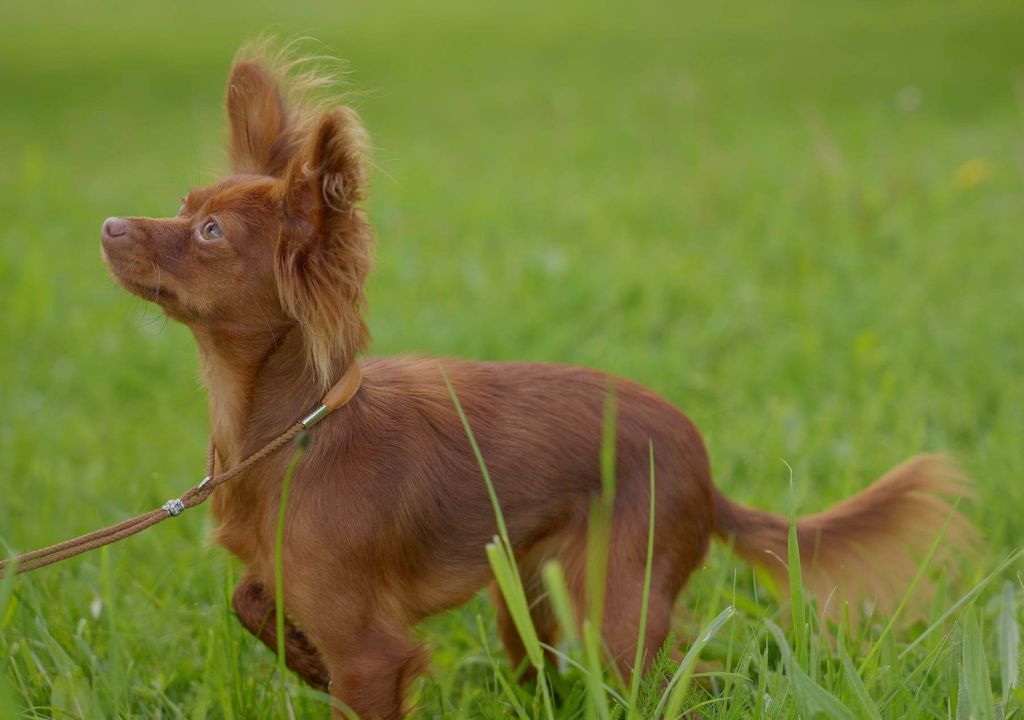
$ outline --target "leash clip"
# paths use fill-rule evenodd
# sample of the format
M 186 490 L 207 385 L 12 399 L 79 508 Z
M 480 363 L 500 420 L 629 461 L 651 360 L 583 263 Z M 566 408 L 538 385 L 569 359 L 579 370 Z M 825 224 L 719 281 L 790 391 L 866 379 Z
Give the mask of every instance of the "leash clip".
M 327 404 L 320 404 L 319 406 L 300 420 L 300 422 L 305 430 L 310 428 L 326 416 L 331 410 Z

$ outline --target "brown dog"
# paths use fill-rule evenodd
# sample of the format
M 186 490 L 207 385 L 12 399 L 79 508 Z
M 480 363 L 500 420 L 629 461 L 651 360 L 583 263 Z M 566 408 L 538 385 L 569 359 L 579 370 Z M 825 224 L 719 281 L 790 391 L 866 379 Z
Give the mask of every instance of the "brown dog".
M 484 482 L 442 376 L 442 365 L 459 397 L 493 477 L 542 640 L 553 643 L 557 628 L 538 581 L 539 568 L 552 557 L 561 560 L 577 604 L 583 605 L 587 510 L 600 485 L 599 454 L 608 377 L 596 371 L 555 365 L 445 361 L 400 357 L 362 360 L 364 383 L 352 402 L 321 423 L 295 477 L 288 503 L 284 555 L 288 664 L 314 686 L 325 688 L 364 718 L 400 718 L 404 690 L 423 664 L 423 655 L 408 630 L 423 618 L 461 604 L 492 579 L 484 549 L 497 530 Z M 362 311 L 374 233 L 358 204 L 364 195 L 366 134 L 351 109 L 316 106 L 304 92 L 318 80 L 264 55 L 250 54 L 235 62 L 227 87 L 232 174 L 216 185 L 190 192 L 176 218 L 110 218 L 102 228 L 103 253 L 118 282 L 191 328 L 199 347 L 219 470 L 230 468 L 294 422 L 352 364 L 368 342 Z M 730 541 L 745 560 L 762 564 L 784 580 L 788 524 L 782 517 L 734 504 L 714 488 L 701 436 L 687 417 L 665 400 L 633 382 L 615 380 L 618 404 L 615 498 L 603 636 L 612 658 L 628 673 L 637 632 L 649 520 L 648 447 L 653 442 L 657 479 L 653 575 L 646 643 L 653 651 L 666 640 L 674 600 L 704 556 L 713 535 Z M 797 524 L 808 581 L 822 597 L 839 584 L 881 595 L 906 581 L 912 551 L 930 543 L 952 511 L 941 495 L 960 492 L 954 476 L 936 457 L 919 457 L 898 467 L 854 498 Z M 235 594 L 235 607 L 244 625 L 273 648 L 273 553 L 276 513 L 289 450 L 282 450 L 214 493 L 219 542 L 243 561 L 249 572 Z M 498 629 L 514 664 L 523 659 L 524 649 L 499 598 Z

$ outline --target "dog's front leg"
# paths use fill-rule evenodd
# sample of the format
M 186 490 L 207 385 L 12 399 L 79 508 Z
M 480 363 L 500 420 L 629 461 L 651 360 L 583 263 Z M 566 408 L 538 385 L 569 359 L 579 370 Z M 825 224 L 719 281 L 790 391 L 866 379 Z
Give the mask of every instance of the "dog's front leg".
M 423 649 L 410 640 L 406 629 L 396 626 L 390 626 L 368 617 L 366 623 L 357 629 L 341 622 L 329 627 L 310 628 L 310 634 L 323 649 L 323 659 L 330 671 L 332 696 L 340 703 L 331 716 L 336 719 L 350 718 L 352 713 L 363 720 L 401 720 L 406 717 L 404 699 L 411 683 L 424 669 L 427 657 Z
M 273 598 L 264 592 L 263 585 L 247 575 L 237 586 L 233 599 L 233 606 L 238 618 L 244 627 L 268 646 L 272 651 L 277 652 L 277 636 L 275 622 L 275 604 Z M 296 627 L 285 617 L 285 659 L 287 667 L 301 676 L 310 686 L 325 692 L 328 688 L 330 677 L 327 669 L 315 647 L 311 644 L 303 632 Z

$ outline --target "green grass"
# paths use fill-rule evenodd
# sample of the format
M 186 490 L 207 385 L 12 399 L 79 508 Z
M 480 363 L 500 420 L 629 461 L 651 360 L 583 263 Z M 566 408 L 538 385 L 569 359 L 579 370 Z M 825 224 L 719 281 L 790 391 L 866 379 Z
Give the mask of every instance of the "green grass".
M 802 717 L 840 702 L 857 717 L 1022 717 L 1018 652 L 1023 588 L 1014 551 L 1024 544 L 1024 326 L 1021 232 L 1024 210 L 1024 4 L 1000 2 L 624 4 L 368 3 L 321 2 L 39 3 L 6 3 L 0 30 L 0 537 L 11 549 L 32 549 L 154 507 L 202 478 L 207 413 L 190 334 L 113 285 L 98 258 L 99 226 L 108 214 L 173 215 L 186 188 L 213 180 L 223 166 L 222 87 L 231 56 L 242 40 L 263 31 L 314 36 L 349 63 L 357 102 L 378 147 L 371 213 L 381 237 L 370 303 L 375 352 L 557 361 L 598 367 L 642 382 L 679 404 L 704 431 L 718 485 L 737 500 L 786 513 L 790 496 L 800 512 L 815 511 L 853 492 L 912 452 L 954 451 L 978 482 L 977 500 L 965 509 L 983 530 L 987 547 L 955 583 L 938 578 L 935 600 L 922 616 L 908 615 L 888 632 L 886 616 L 829 643 L 811 608 L 783 606 L 724 550 L 715 548 L 679 600 L 674 646 L 678 658 L 731 606 L 737 612 L 706 641 L 680 704 L 714 719 Z M 238 626 L 227 606 L 241 569 L 210 544 L 208 511 L 197 510 L 119 545 L 0 585 L 0 717 L 273 718 L 280 707 L 275 658 Z M 533 686 L 519 687 L 499 649 L 490 608 L 481 598 L 423 625 L 434 672 L 416 685 L 417 718 L 548 716 Z M 628 687 L 570 664 L 569 672 L 548 674 L 555 718 L 602 712 L 593 695 L 632 697 Z M 297 717 L 328 717 L 324 702 L 291 680 L 289 704 Z M 665 689 L 654 678 L 637 689 L 636 715 L 650 716 Z M 670 652 L 655 663 L 663 676 L 678 672 Z

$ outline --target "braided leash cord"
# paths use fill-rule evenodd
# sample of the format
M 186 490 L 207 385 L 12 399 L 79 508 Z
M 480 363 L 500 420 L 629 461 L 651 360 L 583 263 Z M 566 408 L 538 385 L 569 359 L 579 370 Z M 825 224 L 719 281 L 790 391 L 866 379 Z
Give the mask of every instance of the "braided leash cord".
M 10 559 L 0 561 L 0 577 L 12 566 L 15 575 L 44 567 L 126 538 L 203 503 L 217 487 L 243 473 L 292 440 L 303 430 L 313 426 L 329 413 L 346 404 L 360 388 L 361 374 L 358 365 L 354 364 L 328 392 L 319 407 L 234 467 L 218 475 L 214 476 L 215 450 L 212 438 L 209 443 L 206 478 L 179 498 L 171 499 L 159 508 L 96 531 L 53 545 L 25 553 Z
M 118 541 L 133 535 L 206 501 L 215 488 L 249 469 L 298 435 L 306 427 L 300 422 L 291 427 L 241 463 L 219 475 L 213 476 L 214 449 L 211 439 L 206 479 L 180 497 L 169 501 L 161 507 L 113 525 L 57 544 L 29 552 L 7 560 L 0 561 L 0 575 L 13 565 L 15 575 L 41 568 Z

